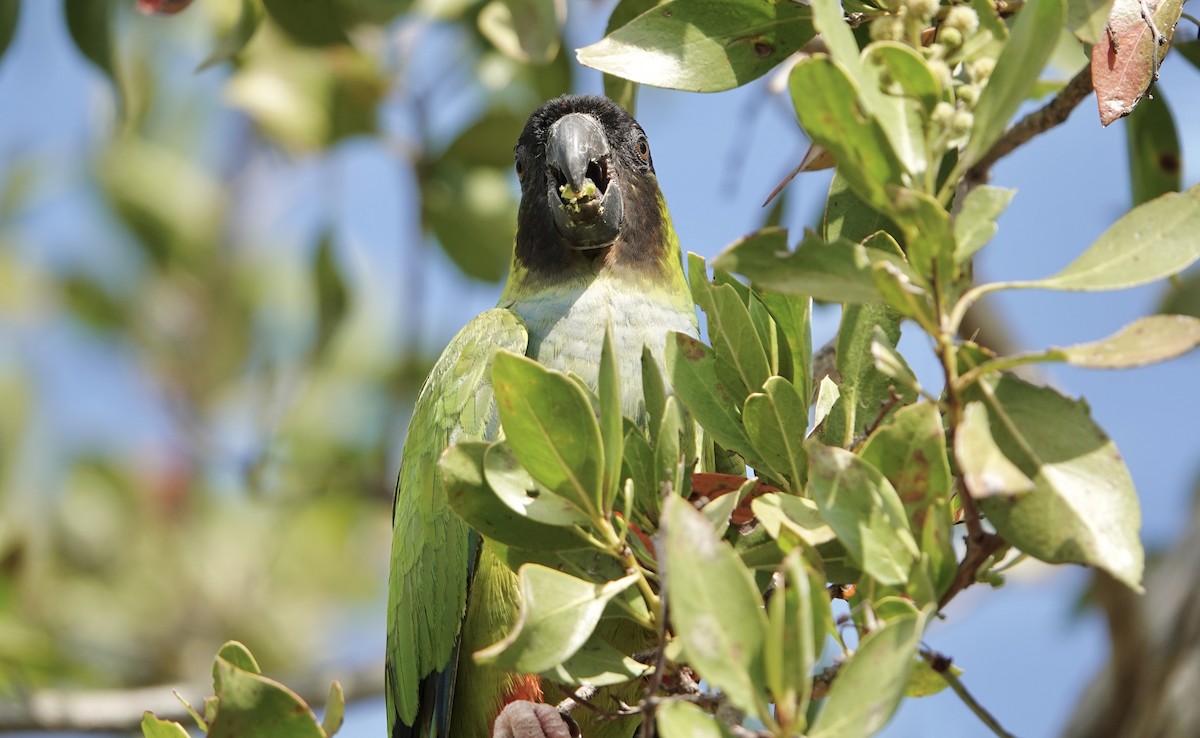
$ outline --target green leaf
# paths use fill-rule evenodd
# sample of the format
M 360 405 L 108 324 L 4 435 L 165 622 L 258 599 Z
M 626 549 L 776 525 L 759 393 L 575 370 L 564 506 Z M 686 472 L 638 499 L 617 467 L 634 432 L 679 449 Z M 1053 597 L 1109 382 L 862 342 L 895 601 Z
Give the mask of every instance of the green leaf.
M 232 60 L 248 43 L 258 28 L 264 15 L 263 0 L 241 0 L 241 9 L 238 17 L 234 24 L 222 37 L 215 48 L 195 70 L 199 72 L 226 61 Z
M 243 667 L 249 654 L 241 644 L 230 643 L 223 646 L 214 663 L 214 680 L 219 706 L 209 726 L 208 738 L 235 738 L 254 734 L 257 738 L 326 738 L 313 713 L 303 700 L 286 686 Z
M 655 712 L 657 735 L 661 738 L 733 738 L 733 734 L 721 723 L 698 706 L 678 700 L 667 700 Z
M 330 738 L 337 733 L 344 723 L 345 703 L 345 697 L 343 689 L 337 680 L 331 682 L 330 688 L 321 725 L 326 738 Z
M 787 494 L 767 493 L 753 500 L 751 506 L 756 517 L 770 536 L 777 540 L 789 534 L 793 536 L 805 545 L 815 547 L 834 540 L 836 536 L 833 530 L 824 519 L 817 504 L 809 499 Z
M 949 214 L 935 198 L 914 190 L 889 188 L 893 206 L 893 216 L 903 232 L 908 260 L 916 274 L 927 284 L 949 285 L 955 277 L 952 258 L 956 250 L 954 234 Z
M 768 604 L 768 630 L 764 658 L 767 685 L 771 690 L 777 721 L 797 732 L 805 728 L 805 714 L 811 695 L 813 667 L 819 657 L 831 622 L 829 601 L 823 577 L 807 567 L 800 551 L 793 551 L 784 561 L 777 579 L 778 585 Z
M 934 670 L 928 661 L 923 658 L 916 658 L 905 691 L 905 698 L 918 698 L 935 695 L 946 689 L 949 685 L 945 678 L 938 672 Z M 963 670 L 952 662 L 946 669 L 955 676 L 963 675 Z
M 840 388 L 826 375 L 821 381 L 818 389 L 816 401 L 814 405 L 814 429 L 823 429 L 823 425 L 830 415 L 840 396 Z
M 262 0 L 268 15 L 292 40 L 301 45 L 318 47 L 345 44 L 349 44 L 349 39 L 345 31 L 344 19 L 335 0 L 306 0 L 300 3 L 293 0 Z
M 673 332 L 668 338 L 666 349 L 666 362 L 672 386 L 676 394 L 703 428 L 722 446 L 736 451 L 753 447 L 743 428 L 735 400 L 724 384 L 718 381 L 713 350 L 699 341 L 683 333 Z
M 499 51 L 513 60 L 524 63 L 545 64 L 554 59 L 561 45 L 561 27 L 562 21 L 554 0 L 491 0 L 482 7 L 477 18 L 477 24 L 481 33 Z
M 802 445 L 808 418 L 807 404 L 793 385 L 785 379 L 777 376 L 768 379 L 761 391 L 753 394 L 747 399 L 742 413 L 745 430 L 757 455 L 762 457 L 776 474 L 776 479 L 787 484 L 790 491 L 797 491 L 802 487 L 807 465 L 807 458 Z
M 901 585 L 908 581 L 909 573 L 919 556 L 919 550 L 909 528 L 903 506 L 894 488 L 879 470 L 848 451 L 809 440 L 805 445 L 809 455 L 809 488 L 824 517 L 852 558 L 867 574 L 882 585 Z
M 1154 94 L 1144 98 L 1126 119 L 1125 129 L 1130 171 L 1132 205 L 1137 206 L 1169 192 L 1180 191 L 1182 183 L 1182 155 L 1175 123 L 1162 91 L 1156 89 Z
M 634 660 L 594 634 L 575 654 L 554 668 L 544 673 L 544 676 L 558 683 L 576 686 L 587 684 L 596 687 L 602 687 L 620 684 L 646 676 L 653 668 Z
M 1145 558 L 1139 537 L 1140 511 L 1132 480 L 1115 446 L 1090 417 L 1086 404 L 1068 399 L 1051 389 L 1031 385 L 1010 375 L 988 376 L 968 390 L 967 400 L 981 400 L 987 407 L 991 434 L 1006 457 L 1034 482 L 1033 492 L 1011 499 L 992 497 L 979 500 L 980 507 L 1001 536 L 1023 552 L 1049 563 L 1077 563 L 1100 568 L 1139 591 Z
M 952 483 L 944 429 L 936 403 L 923 401 L 901 408 L 866 440 L 860 453 L 863 460 L 881 472 L 892 485 L 902 503 L 912 531 L 918 539 L 922 553 L 928 557 L 931 579 L 939 595 L 948 587 L 956 572 L 957 562 L 954 548 L 950 502 Z
M 1067 362 L 1074 365 L 1092 368 L 1130 368 L 1163 361 L 1180 356 L 1200 346 L 1200 318 L 1180 315 L 1153 315 L 1138 319 L 1112 336 L 1103 340 L 1052 350 Z
M 1095 44 L 1101 39 L 1113 6 L 1113 0 L 1066 0 L 1066 21 L 1067 27 L 1076 37 L 1080 41 L 1086 44 Z
M 777 330 L 787 347 L 789 372 L 779 372 L 792 382 L 806 404 L 813 393 L 811 331 L 811 319 L 812 299 L 804 295 L 793 295 L 770 291 L 762 291 L 759 296 L 775 323 Z M 762 287 L 756 284 L 756 290 Z
M 861 243 L 873 234 L 881 231 L 891 234 L 900 234 L 900 229 L 888 217 L 866 202 L 853 188 L 851 184 L 840 170 L 835 172 L 831 182 L 822 221 L 822 236 L 828 243 L 843 239 Z
M 889 721 L 905 692 L 927 616 L 921 613 L 896 618 L 865 636 L 851 659 L 842 665 L 821 711 L 808 734 L 808 738 L 865 738 L 876 733 Z
M 1098 291 L 1124 289 L 1155 281 L 1179 272 L 1200 258 L 1200 204 L 1200 184 L 1182 193 L 1171 193 L 1134 208 L 1111 227 L 1087 250 L 1059 273 L 1044 279 L 1018 285 L 1033 288 L 1073 291 Z
M 451 159 L 438 159 L 433 168 L 422 180 L 421 201 L 425 220 L 443 248 L 458 267 L 468 276 L 488 282 L 499 281 L 506 274 L 512 252 L 512 235 L 515 230 L 517 202 L 511 190 L 507 168 L 503 171 L 493 167 L 465 165 Z M 511 152 L 511 140 L 504 147 Z
M 893 309 L 881 305 L 846 305 L 844 309 L 837 339 L 837 368 L 841 378 L 839 384 L 840 396 L 821 430 L 820 436 L 827 444 L 848 447 L 869 427 L 879 421 L 886 403 L 891 402 L 892 379 L 876 369 L 872 345 L 886 339 L 893 346 L 898 342 L 900 334 L 900 317 Z M 911 401 L 914 397 L 911 391 L 897 386 L 896 391 L 905 401 Z
M 1009 38 L 984 89 L 974 110 L 975 124 L 961 159 L 969 164 L 978 161 L 1003 133 L 1009 122 L 1038 79 L 1057 44 L 1065 16 L 1063 0 L 1029 0 L 1018 14 Z
M 801 60 L 793 69 L 789 79 L 789 88 L 798 119 L 809 137 L 832 153 L 837 161 L 838 171 L 859 197 L 876 210 L 890 214 L 893 209 L 887 185 L 905 186 L 907 178 L 906 173 L 879 121 L 863 111 L 859 104 L 860 88 L 839 64 L 826 57 L 817 56 Z
M 686 483 L 684 479 L 688 469 L 688 461 L 692 452 L 685 441 L 686 429 L 686 421 L 677 399 L 673 396 L 667 398 L 662 422 L 654 443 L 654 490 L 657 494 L 663 481 L 670 483 L 672 492 L 684 495 Z
M 20 0 L 0 0 L 0 58 L 2 58 L 13 38 L 18 25 L 19 19 Z
M 111 37 L 112 33 L 111 24 L 112 16 L 110 4 L 111 0 L 63 0 L 64 13 L 68 30 L 77 48 L 82 55 L 102 71 L 113 85 L 120 103 L 121 89 L 113 55 Z
M 1167 292 L 1162 298 L 1158 306 L 1158 313 L 1177 315 L 1187 315 L 1200 318 L 1200 269 L 1193 269 L 1182 275 L 1173 278 Z
M 224 660 L 241 670 L 254 674 L 261 674 L 261 670 L 256 660 L 245 645 L 236 641 L 228 641 L 222 645 L 218 652 L 217 660 L 214 664 L 213 672 L 214 682 L 218 680 L 219 675 L 217 667 L 220 661 Z
M 970 190 L 964 199 L 961 207 L 954 220 L 954 233 L 957 244 L 954 256 L 956 263 L 961 264 L 967 261 L 994 236 L 998 229 L 996 221 L 1017 191 L 1013 189 L 982 185 Z
M 652 435 L 657 434 L 663 415 L 666 399 L 668 394 L 664 381 L 662 369 L 658 365 L 649 347 L 644 346 L 641 361 L 641 377 L 644 401 L 647 416 L 644 427 L 648 429 Z
M 865 51 L 867 64 L 877 66 L 888 71 L 891 79 L 895 81 L 903 91 L 905 98 L 916 101 L 925 112 L 931 112 L 938 102 L 943 100 L 944 93 L 941 82 L 932 72 L 924 58 L 909 46 L 897 42 L 879 41 L 869 45 Z
M 323 352 L 343 320 L 347 308 L 349 292 L 340 268 L 337 263 L 332 230 L 326 230 L 320 239 L 312 270 L 312 277 L 317 298 L 317 334 L 314 341 L 313 354 L 319 356 Z
M 590 401 L 581 388 L 563 374 L 547 369 L 531 359 L 501 350 L 495 356 L 492 377 L 500 419 L 510 445 L 517 459 L 532 476 L 551 491 L 593 516 L 603 509 L 602 481 L 604 464 L 601 432 Z
M 762 650 L 766 629 L 766 622 L 758 589 L 751 575 L 731 546 L 718 538 L 710 523 L 685 500 L 672 496 L 664 502 L 665 561 L 669 579 L 667 591 L 673 624 L 687 660 L 709 683 L 723 691 L 732 703 L 756 717 L 765 701 L 758 688 L 763 679 Z
M 152 712 L 145 711 L 141 725 L 142 733 L 144 738 L 190 738 L 188 732 L 177 722 L 157 718 Z
M 697 92 L 715 92 L 743 85 L 763 75 L 809 41 L 815 35 L 808 8 L 794 3 L 769 3 L 756 0 L 670 0 L 647 11 L 614 30 L 599 42 L 577 50 L 577 57 L 581 64 L 638 83 Z
M 636 574 L 602 584 L 593 583 L 541 565 L 525 564 L 517 571 L 521 595 L 519 615 L 512 631 L 500 641 L 475 653 L 475 659 L 479 662 L 527 673 L 545 672 L 561 664 L 575 654 L 588 641 L 609 601 L 637 581 Z
M 914 373 L 905 360 L 888 338 L 881 327 L 877 325 L 874 332 L 871 349 L 877 371 L 915 394 L 920 391 L 920 385 Z
M 486 484 L 496 496 L 514 512 L 532 521 L 554 526 L 586 525 L 587 518 L 576 505 L 562 497 L 546 492 L 520 464 L 508 443 L 503 440 L 489 444 L 483 456 L 483 478 Z M 474 451 L 469 454 L 474 458 Z
M 903 258 L 844 239 L 826 243 L 809 230 L 794 252 L 788 250 L 785 230 L 772 228 L 765 229 L 733 243 L 716 257 L 713 267 L 742 274 L 762 288 L 789 294 L 810 296 L 819 300 L 846 303 L 879 303 L 882 299 L 872 274 L 872 263 L 887 262 L 906 270 Z
M 543 551 L 555 551 L 585 548 L 589 544 L 571 528 L 537 521 L 531 518 L 528 513 L 530 508 L 538 509 L 540 515 L 543 505 L 554 505 L 553 501 L 541 499 L 553 495 L 543 495 L 530 501 L 528 505 L 509 505 L 488 483 L 485 476 L 485 458 L 489 456 L 492 443 L 463 441 L 452 446 L 444 452 L 437 465 L 450 507 L 475 530 L 489 538 L 513 547 Z M 498 459 L 492 458 L 493 467 Z M 527 493 L 523 499 L 531 497 Z
M 993 496 L 1006 496 L 1013 497 L 1033 491 L 1034 483 L 1006 457 L 993 438 L 990 430 L 987 408 L 981 401 L 969 402 L 963 412 L 963 419 L 955 433 L 955 455 L 963 481 L 970 495 L 977 500 Z
M 621 380 L 611 324 L 606 325 L 604 342 L 602 346 L 598 380 L 599 422 L 605 461 L 602 488 L 601 510 L 605 517 L 611 516 L 618 489 L 621 482 L 622 454 L 624 445 L 623 420 L 621 409 Z
M 637 83 L 606 72 L 603 76 L 604 95 L 614 101 L 632 115 L 636 114 Z M 605 32 L 606 37 L 638 16 L 660 4 L 665 0 L 619 0 L 610 15 Z
M 723 364 L 732 380 L 729 384 L 740 384 L 740 388 L 729 387 L 743 399 L 752 390 L 761 386 L 770 374 L 767 354 L 741 292 L 749 299 L 749 290 L 743 285 L 734 286 L 736 281 L 724 274 L 725 283 L 715 284 L 708 281 L 703 257 L 690 253 L 688 259 L 689 281 L 696 304 L 704 311 L 707 319 L 707 332 L 716 356 L 718 373 L 721 378 Z M 722 279 L 719 271 L 716 278 Z

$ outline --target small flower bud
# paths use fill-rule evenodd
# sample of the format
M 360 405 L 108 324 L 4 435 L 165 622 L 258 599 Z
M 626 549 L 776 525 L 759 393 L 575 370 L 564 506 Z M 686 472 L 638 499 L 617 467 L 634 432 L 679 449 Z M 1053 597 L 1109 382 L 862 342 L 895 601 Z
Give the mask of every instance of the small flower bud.
M 940 4 L 939 0 L 904 0 L 904 3 L 907 7 L 910 14 L 915 17 L 920 19 L 925 22 L 932 18 Z
M 991 75 L 994 70 L 996 63 L 995 58 L 985 56 L 972 61 L 967 68 L 969 78 L 974 82 L 978 83 L 986 81 Z
M 949 127 L 953 120 L 955 113 L 955 109 L 953 105 L 944 101 L 940 101 L 935 106 L 931 114 L 931 121 L 942 127 Z
M 974 117 L 971 112 L 964 110 L 959 110 L 953 114 L 951 125 L 951 129 L 958 134 L 964 134 L 970 131 L 973 125 Z
M 886 15 L 875 18 L 870 22 L 869 31 L 870 38 L 875 41 L 900 41 L 904 39 L 905 28 L 903 20 L 899 17 L 894 15 Z
M 975 10 L 967 6 L 959 5 L 949 9 L 942 23 L 942 30 L 954 29 L 961 33 L 964 38 L 972 35 L 977 31 L 979 24 L 979 17 Z
M 937 36 L 937 41 L 947 48 L 956 48 L 962 45 L 963 40 L 963 36 L 961 32 L 954 28 L 944 26 L 939 29 Z
M 964 84 L 957 87 L 956 92 L 957 99 L 963 103 L 968 108 L 973 108 L 977 102 L 980 94 L 980 88 L 974 85 Z

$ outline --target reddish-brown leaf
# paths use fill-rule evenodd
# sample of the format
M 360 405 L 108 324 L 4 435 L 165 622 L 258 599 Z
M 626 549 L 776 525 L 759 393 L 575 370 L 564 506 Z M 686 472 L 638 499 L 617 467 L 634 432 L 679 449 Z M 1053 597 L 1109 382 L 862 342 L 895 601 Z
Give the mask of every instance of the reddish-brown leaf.
M 1182 0 L 1115 0 L 1108 23 L 1108 31 L 1092 48 L 1092 75 L 1101 121 L 1104 126 L 1130 113 L 1157 77 L 1157 65 L 1161 64 L 1182 11 Z M 1144 18 L 1144 11 L 1148 11 L 1153 23 Z

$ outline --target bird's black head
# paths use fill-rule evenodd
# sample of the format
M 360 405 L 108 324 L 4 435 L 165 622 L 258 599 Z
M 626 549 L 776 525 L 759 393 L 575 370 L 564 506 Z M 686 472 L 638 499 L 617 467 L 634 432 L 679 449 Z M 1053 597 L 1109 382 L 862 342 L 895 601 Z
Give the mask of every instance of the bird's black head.
M 536 274 L 565 274 L 585 265 L 614 262 L 661 261 L 660 253 L 646 253 L 645 244 L 664 244 L 668 228 L 647 139 L 640 125 L 622 108 L 606 98 L 595 96 L 564 96 L 544 104 L 531 115 L 516 146 L 516 168 L 521 185 L 515 258 L 518 264 Z

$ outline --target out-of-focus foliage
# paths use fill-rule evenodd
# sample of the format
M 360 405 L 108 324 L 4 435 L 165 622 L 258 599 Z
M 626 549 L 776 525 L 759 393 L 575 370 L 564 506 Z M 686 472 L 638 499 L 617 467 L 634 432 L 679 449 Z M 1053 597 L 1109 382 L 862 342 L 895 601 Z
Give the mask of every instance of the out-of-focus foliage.
M 381 598 L 398 436 L 426 365 L 418 301 L 395 297 L 414 285 L 413 277 L 364 273 L 357 248 L 420 264 L 440 242 L 469 276 L 497 281 L 506 271 L 516 213 L 511 151 L 520 120 L 542 99 L 567 91 L 572 75 L 558 41 L 564 7 L 552 8 L 539 37 L 505 45 L 503 18 L 477 4 L 371 0 L 144 2 L 65 0 L 54 13 L 64 52 L 97 71 L 95 98 L 111 101 L 80 127 L 87 145 L 69 162 L 6 148 L 0 174 L 0 640 L 0 697 L 48 683 L 138 684 L 195 674 L 219 642 L 234 636 L 250 644 L 269 666 L 301 668 L 346 638 L 336 627 Z M 361 244 L 341 201 L 350 183 L 336 181 L 350 152 L 366 147 L 402 174 L 422 203 L 417 229 L 398 242 Z M 57 187 L 79 201 L 64 258 L 43 259 L 34 222 L 45 195 Z M 0 1 L 0 54 L 23 18 L 41 11 L 11 0 Z M 64 427 L 82 406 L 106 408 L 99 428 Z M 60 373 L 41 369 L 82 356 L 99 357 L 99 377 L 85 360 Z M 442 111 L 460 99 L 473 101 L 467 112 L 448 117 Z

